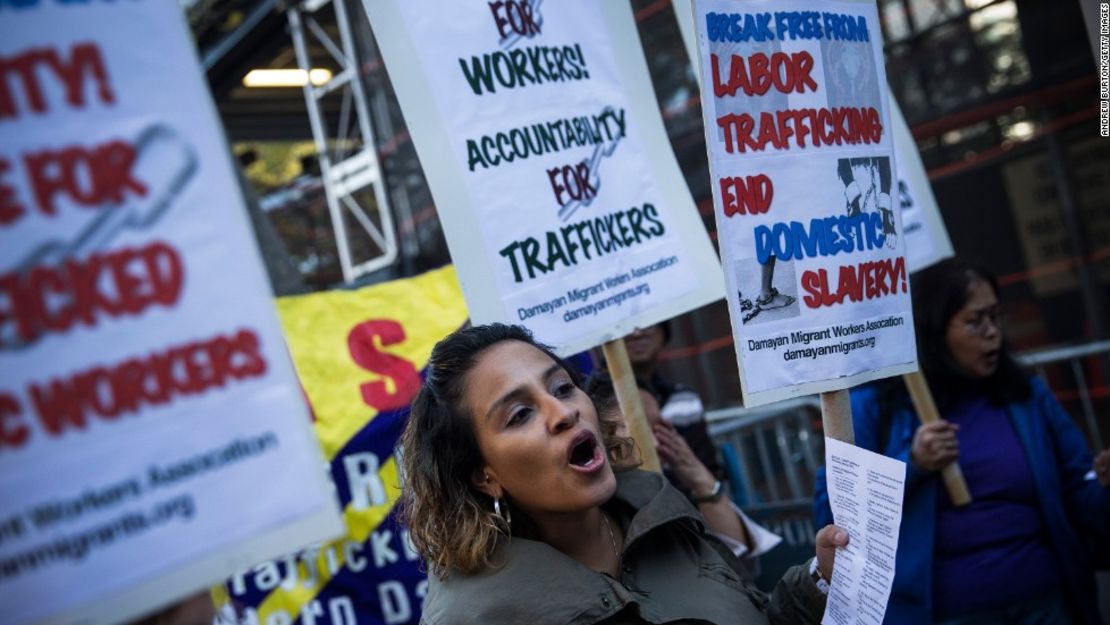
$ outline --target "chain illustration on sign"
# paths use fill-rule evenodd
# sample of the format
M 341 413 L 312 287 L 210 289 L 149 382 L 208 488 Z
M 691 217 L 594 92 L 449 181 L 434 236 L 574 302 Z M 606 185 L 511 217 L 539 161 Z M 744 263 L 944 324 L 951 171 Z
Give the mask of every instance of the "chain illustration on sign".
M 59 267 L 68 261 L 80 259 L 98 250 L 104 249 L 123 231 L 148 229 L 164 216 L 196 175 L 199 168 L 199 162 L 194 151 L 173 129 L 161 124 L 155 124 L 144 129 L 135 141 L 136 167 L 147 171 L 144 177 L 152 191 L 141 201 L 121 201 L 105 207 L 70 240 L 51 239 L 34 248 L 16 265 L 14 273 L 24 278 L 38 267 L 47 266 Z M 17 324 L 12 323 L 0 328 L 0 350 L 19 350 L 32 346 L 45 333 L 38 327 L 34 337 L 21 336 Z
M 608 116 L 619 121 L 620 132 L 612 133 L 608 141 L 595 144 L 592 154 L 572 169 L 568 166 L 561 169 L 564 182 L 563 190 L 570 196 L 566 202 L 562 203 L 558 211 L 558 218 L 564 222 L 568 221 L 580 207 L 589 207 L 597 196 L 602 184 L 600 169 L 603 160 L 612 156 L 625 135 L 623 118 L 624 110 L 619 113 L 611 106 L 606 106 L 599 117 L 603 118 Z M 561 196 L 553 178 L 552 185 L 556 190 L 556 198 Z

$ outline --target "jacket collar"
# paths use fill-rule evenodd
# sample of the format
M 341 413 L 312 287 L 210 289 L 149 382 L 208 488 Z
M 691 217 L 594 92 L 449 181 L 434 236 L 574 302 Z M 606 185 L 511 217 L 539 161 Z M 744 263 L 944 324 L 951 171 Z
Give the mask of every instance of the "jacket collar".
M 499 544 L 494 560 L 500 568 L 468 576 L 452 571 L 443 580 L 434 578 L 429 582 L 435 591 L 430 593 L 424 616 L 428 622 L 515 622 L 543 625 L 551 623 L 595 622 L 604 619 L 608 610 L 602 598 L 619 591 L 617 583 L 583 565 L 543 542 L 513 536 Z M 656 473 L 637 470 L 617 472 L 617 493 L 604 506 L 631 520 L 625 531 L 624 554 L 656 529 L 674 522 L 690 522 L 701 525 L 700 518 L 690 502 Z
M 628 507 L 633 511 L 632 521 L 625 531 L 625 543 L 623 551 L 627 551 L 635 542 L 653 530 L 668 523 L 687 520 L 701 526 L 702 522 L 696 510 L 686 497 L 670 485 L 661 474 L 636 470 L 617 472 L 618 489 L 614 497 L 615 502 Z M 614 505 L 612 500 L 608 505 Z

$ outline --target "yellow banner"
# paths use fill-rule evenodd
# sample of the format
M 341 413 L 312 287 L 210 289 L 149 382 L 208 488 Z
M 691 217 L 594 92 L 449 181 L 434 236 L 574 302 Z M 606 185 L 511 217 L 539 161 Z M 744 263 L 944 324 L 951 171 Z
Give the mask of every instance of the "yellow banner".
M 349 534 L 341 539 L 277 561 L 264 563 L 236 576 L 213 593 L 222 614 L 250 624 L 290 623 L 296 619 L 316 625 L 333 625 L 416 622 L 426 582 L 405 534 L 390 513 L 399 495 L 398 469 L 393 453 L 433 345 L 466 322 L 467 310 L 452 266 L 411 278 L 350 291 L 336 291 L 278 299 L 277 305 L 290 351 L 314 415 L 315 428 L 332 472 Z

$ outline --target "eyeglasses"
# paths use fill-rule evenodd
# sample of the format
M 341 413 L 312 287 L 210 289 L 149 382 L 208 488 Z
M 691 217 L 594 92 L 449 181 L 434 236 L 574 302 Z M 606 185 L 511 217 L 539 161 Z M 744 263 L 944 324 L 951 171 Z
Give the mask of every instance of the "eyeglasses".
M 958 322 L 963 324 L 963 326 L 967 333 L 980 335 L 985 334 L 988 326 L 988 322 L 997 330 L 1001 332 L 1004 316 L 997 306 L 985 309 L 975 311 Z

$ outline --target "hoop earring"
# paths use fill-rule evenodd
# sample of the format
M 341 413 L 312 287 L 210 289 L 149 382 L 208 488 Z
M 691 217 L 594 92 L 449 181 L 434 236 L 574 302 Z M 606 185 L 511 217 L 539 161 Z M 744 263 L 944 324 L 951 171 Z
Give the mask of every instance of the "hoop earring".
M 497 517 L 505 523 L 507 534 L 511 527 L 511 513 L 507 503 L 507 501 L 503 513 L 499 498 L 494 498 L 493 502 L 494 512 Z

